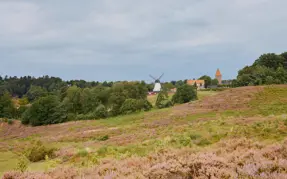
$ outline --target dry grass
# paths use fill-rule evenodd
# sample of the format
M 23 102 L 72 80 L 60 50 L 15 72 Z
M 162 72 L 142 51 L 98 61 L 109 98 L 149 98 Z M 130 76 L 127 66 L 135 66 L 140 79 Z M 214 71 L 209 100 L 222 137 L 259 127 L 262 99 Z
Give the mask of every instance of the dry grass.
M 102 161 L 97 167 L 87 169 L 67 168 L 63 168 L 44 173 L 29 173 L 9 172 L 4 175 L 4 179 L 12 179 L 17 178 L 21 179 L 44 178 L 50 179 L 55 178 L 83 178 L 87 179 L 92 178 L 152 178 L 156 179 L 167 178 L 180 178 L 184 179 L 193 178 L 201 178 L 205 179 L 212 178 L 264 178 L 268 179 L 287 178 L 287 143 L 286 141 L 280 144 L 264 146 L 263 144 L 253 142 L 252 140 L 244 139 L 234 139 L 220 142 L 212 149 L 208 149 L 204 151 L 198 152 L 188 148 L 177 150 L 163 150 L 156 154 L 150 155 L 146 157 L 132 157 L 121 161 L 111 159 Z

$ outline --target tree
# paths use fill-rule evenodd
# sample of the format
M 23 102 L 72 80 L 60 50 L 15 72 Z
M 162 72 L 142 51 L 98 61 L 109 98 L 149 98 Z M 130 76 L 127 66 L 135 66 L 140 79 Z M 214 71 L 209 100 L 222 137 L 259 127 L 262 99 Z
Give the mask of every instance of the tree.
M 217 79 L 213 79 L 211 82 L 212 85 L 218 85 L 219 83 Z
M 53 124 L 65 122 L 67 118 L 66 112 L 63 106 L 62 106 L 58 97 L 54 95 L 47 95 L 49 96 L 39 98 L 39 99 L 34 102 L 31 107 L 26 110 L 22 116 L 21 120 L 23 124 L 29 124 L 33 126 L 35 126 Z
M 73 114 L 81 113 L 82 111 L 81 95 L 82 89 L 76 86 L 71 86 L 73 87 L 69 87 L 66 92 L 65 99 L 63 100 L 63 104 L 66 108 L 69 113 L 75 113 Z
M 197 83 L 195 82 L 193 86 L 196 90 L 197 88 Z
M 287 52 L 282 53 L 280 56 L 282 56 L 285 60 L 283 66 L 286 71 L 287 69 Z
M 193 100 L 197 100 L 198 99 L 197 97 L 197 93 L 196 89 L 192 86 L 185 84 L 187 85 L 184 85 L 178 88 L 177 91 L 173 97 L 172 100 L 174 103 L 178 103 L 180 104 L 189 102 Z
M 180 80 L 178 81 L 177 81 L 175 86 L 178 88 L 179 87 L 185 85 L 183 84 L 187 84 L 185 83 L 181 80 Z
M 39 98 L 39 97 L 43 97 L 47 95 L 49 93 L 46 90 L 38 86 L 31 86 L 28 92 L 27 93 L 27 97 L 29 101 L 33 101 Z
M 141 110 L 147 111 L 151 109 L 151 105 L 147 100 L 137 99 L 126 99 L 122 106 L 121 107 L 121 114 L 128 114 L 136 112 L 143 111 Z
M 163 84 L 163 87 L 167 89 L 168 90 L 170 90 L 176 87 L 171 83 L 167 82 Z
M 205 75 L 203 76 L 198 79 L 203 80 L 205 81 L 205 88 L 206 88 L 211 85 L 212 80 L 210 76 Z
M 96 93 L 93 93 L 93 90 L 89 89 L 90 88 L 86 88 L 82 90 L 80 99 L 82 110 L 83 113 L 86 114 L 90 112 L 95 110 L 101 103 Z
M 110 114 L 113 116 L 119 115 L 121 112 L 121 108 L 123 103 L 125 102 L 126 98 L 123 94 L 124 93 L 122 93 L 118 91 L 119 92 L 112 92 L 110 97 L 109 100 Z
M 15 109 L 14 105 L 12 101 L 11 95 L 7 92 L 6 92 L 1 96 L 0 97 L 0 118 L 13 118 L 15 114 Z
M 108 115 L 106 108 L 104 105 L 100 104 L 101 105 L 97 106 L 96 111 L 95 109 L 94 114 L 95 118 L 106 118 Z
M 260 66 L 264 66 L 269 68 L 276 69 L 281 66 L 285 65 L 285 63 L 286 59 L 283 56 L 277 55 L 273 53 L 267 53 L 269 54 L 264 54 L 259 57 L 254 63 L 253 66 L 260 65 Z

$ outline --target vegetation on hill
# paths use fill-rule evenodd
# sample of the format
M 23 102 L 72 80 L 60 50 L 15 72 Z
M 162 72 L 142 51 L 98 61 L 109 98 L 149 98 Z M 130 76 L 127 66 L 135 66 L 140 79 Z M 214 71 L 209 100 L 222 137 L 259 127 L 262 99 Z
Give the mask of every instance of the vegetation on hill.
M 233 86 L 249 86 L 260 85 L 281 84 L 286 84 L 287 82 L 287 52 L 286 52 L 279 55 L 273 53 L 265 54 L 264 54 L 259 57 L 251 66 L 247 66 L 240 70 L 238 73 L 237 79 L 233 81 Z

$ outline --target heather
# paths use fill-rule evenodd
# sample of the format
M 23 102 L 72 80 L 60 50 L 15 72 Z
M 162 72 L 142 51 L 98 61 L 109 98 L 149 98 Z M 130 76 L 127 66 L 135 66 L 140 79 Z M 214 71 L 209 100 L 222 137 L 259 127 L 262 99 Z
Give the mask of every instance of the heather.
M 199 100 L 175 106 L 171 108 L 157 109 L 96 120 L 75 121 L 52 125 L 34 127 L 22 125 L 17 119 L 11 125 L 4 121 L 0 123 L 1 127 L 0 153 L 1 157 L 0 166 L 2 174 L 6 178 L 71 178 L 190 178 L 286 178 L 286 159 L 287 113 L 285 105 L 287 90 L 285 85 L 278 86 L 246 87 L 228 89 L 218 92 L 198 91 Z M 131 105 L 126 105 L 125 110 L 130 109 Z

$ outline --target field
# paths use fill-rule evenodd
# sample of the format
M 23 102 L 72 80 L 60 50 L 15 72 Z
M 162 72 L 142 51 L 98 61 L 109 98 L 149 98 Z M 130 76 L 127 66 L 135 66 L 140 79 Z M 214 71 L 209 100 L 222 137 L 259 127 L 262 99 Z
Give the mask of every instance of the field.
M 199 92 L 199 100 L 188 104 L 178 105 L 172 108 L 140 113 L 101 120 L 71 122 L 55 125 L 35 127 L 22 126 L 17 120 L 11 125 L 4 122 L 0 123 L 0 175 L 7 179 L 22 178 L 72 178 L 216 178 L 287 178 L 287 85 L 277 86 L 231 88 L 221 92 Z M 37 162 L 26 162 L 27 168 L 25 173 L 20 171 L 24 163 L 22 153 L 32 148 L 37 151 L 40 147 L 41 151 L 55 150 L 54 155 Z M 156 96 L 149 96 L 149 100 L 154 103 Z

